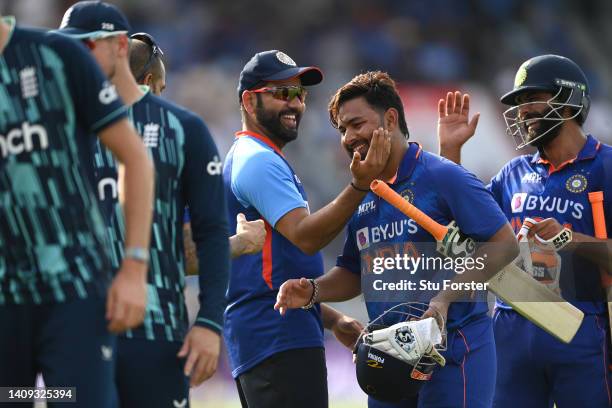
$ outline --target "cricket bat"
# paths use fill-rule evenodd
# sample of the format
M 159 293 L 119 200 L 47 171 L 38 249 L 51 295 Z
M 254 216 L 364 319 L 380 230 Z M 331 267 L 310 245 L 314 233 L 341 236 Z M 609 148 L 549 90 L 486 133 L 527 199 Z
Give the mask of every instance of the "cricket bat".
M 488 288 L 521 315 L 561 341 L 568 343 L 572 340 L 581 325 L 584 313 L 532 277 L 514 264 L 509 264 L 488 281 Z M 374 180 L 370 187 L 373 192 L 413 220 L 433 236 L 438 243 L 438 251 L 444 246 L 439 243 L 449 242 L 449 235 L 458 235 L 458 228 L 452 223 L 447 226 L 441 225 L 403 198 L 382 181 Z M 515 299 L 532 299 L 535 301 L 519 301 Z M 448 257 L 448 250 L 443 250 L 442 254 Z
M 594 226 L 595 237 L 599 239 L 608 239 L 603 204 L 604 198 L 603 191 L 596 191 L 594 192 L 589 192 L 588 196 L 592 209 L 593 222 Z M 608 274 L 608 271 L 602 271 L 601 276 L 603 286 L 606 291 L 608 303 L 608 310 L 611 334 L 611 340 L 612 338 L 612 280 Z

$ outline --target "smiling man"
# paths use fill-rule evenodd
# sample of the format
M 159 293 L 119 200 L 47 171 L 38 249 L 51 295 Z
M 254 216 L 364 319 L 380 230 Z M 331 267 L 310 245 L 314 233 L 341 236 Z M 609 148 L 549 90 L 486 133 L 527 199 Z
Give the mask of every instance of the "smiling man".
M 608 232 L 612 229 L 612 148 L 585 134 L 582 127 L 588 115 L 590 101 L 588 80 L 580 67 L 570 59 L 556 55 L 540 55 L 525 61 L 517 71 L 513 89 L 501 98 L 501 102 L 509 107 L 504 113 L 508 133 L 515 137 L 519 149 L 529 145 L 538 149 L 535 153 L 522 155 L 507 163 L 491 181 L 488 188 L 517 233 L 527 217 L 536 220 L 529 234 L 550 242 L 567 228 L 573 230 L 571 241 L 558 256 L 558 272 L 548 266 L 533 276 L 545 282 L 557 273 L 560 278 L 557 289 L 572 296 L 573 303 L 584 312 L 585 317 L 579 331 L 569 344 L 562 343 L 524 318 L 504 302 L 498 301 L 494 317 L 494 329 L 498 363 L 494 407 L 543 407 L 552 405 L 578 407 L 610 407 L 610 374 L 606 369 L 609 343 L 606 307 L 600 287 L 600 271 L 610 273 L 610 240 L 594 238 L 595 233 L 588 193 L 602 191 Z M 468 126 L 469 96 L 449 92 L 446 99 L 439 102 L 439 133 L 442 155 L 459 163 L 461 146 L 474 134 L 476 126 L 473 120 Z
M 225 313 L 224 335 L 228 350 L 233 375 L 236 379 L 243 406 L 260 407 L 327 407 L 326 367 L 323 346 L 323 327 L 332 329 L 341 342 L 350 347 L 354 344 L 362 325 L 326 306 L 309 304 L 308 308 L 292 311 L 282 318 L 273 309 L 278 288 L 287 279 L 304 276 L 313 279 L 323 274 L 323 263 L 319 250 L 330 242 L 341 230 L 368 191 L 369 183 L 380 174 L 389 154 L 389 138 L 381 132 L 374 137 L 370 151 L 364 161 L 357 152 L 351 164 L 352 181 L 333 202 L 314 213 L 310 213 L 304 188 L 281 151 L 284 146 L 297 138 L 299 124 L 305 109 L 306 86 L 317 85 L 322 79 L 322 73 L 317 67 L 298 67 L 290 57 L 276 49 L 256 54 L 245 66 L 240 76 L 238 91 L 244 130 L 239 132 L 225 162 L 224 175 L 229 207 L 229 216 L 234 228 L 236 215 L 241 212 L 250 220 L 262 218 L 266 223 L 267 236 L 262 253 L 243 256 L 233 260 L 228 291 L 228 306 Z

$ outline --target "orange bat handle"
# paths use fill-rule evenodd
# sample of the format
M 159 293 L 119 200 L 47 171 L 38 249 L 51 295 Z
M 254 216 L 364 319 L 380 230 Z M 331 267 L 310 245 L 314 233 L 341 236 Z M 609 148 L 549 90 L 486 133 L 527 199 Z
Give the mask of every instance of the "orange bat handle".
M 599 239 L 606 239 L 609 237 L 607 235 L 605 219 L 603 207 L 603 201 L 604 199 L 602 191 L 598 191 L 594 192 L 589 192 L 588 195 L 592 208 L 593 220 L 595 233 L 595 237 Z
M 593 192 L 589 192 L 588 197 L 591 204 L 595 235 L 596 238 L 601 239 L 608 239 L 607 235 L 604 211 L 603 206 L 603 201 L 604 199 L 602 191 L 597 191 Z M 601 273 L 602 283 L 605 288 L 608 288 L 612 286 L 612 278 L 606 273 Z
M 448 228 L 438 223 L 406 200 L 400 195 L 389 187 L 384 181 L 378 180 L 373 180 L 369 188 L 377 195 L 386 201 L 407 216 L 415 221 L 420 226 L 432 235 L 437 241 L 441 241 L 448 232 Z

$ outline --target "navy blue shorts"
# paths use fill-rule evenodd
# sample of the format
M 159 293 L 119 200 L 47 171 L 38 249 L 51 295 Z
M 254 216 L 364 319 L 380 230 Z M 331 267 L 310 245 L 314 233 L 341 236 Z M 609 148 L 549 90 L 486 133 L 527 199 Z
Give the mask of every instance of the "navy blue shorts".
M 609 342 L 607 316 L 585 315 L 583 322 L 571 343 L 566 344 L 556 339 L 514 311 L 500 308 L 496 310 L 494 317 L 494 326 L 499 368 L 497 379 L 494 407 L 499 408 L 514 407 L 531 408 L 552 407 L 554 402 L 559 407 L 571 407 L 606 408 L 612 406 L 610 372 L 607 367 Z
M 119 406 L 123 408 L 140 407 L 154 408 L 161 407 L 189 408 L 189 378 L 183 374 L 185 359 L 176 357 L 183 343 L 162 340 L 130 339 L 119 337 L 117 344 L 117 355 L 116 378 Z
M 46 387 L 76 387 L 76 403 L 69 403 L 70 407 L 105 408 L 113 408 L 114 378 L 114 357 L 116 342 L 116 337 L 107 331 L 107 322 L 105 318 L 105 298 L 87 298 L 60 303 L 40 305 L 8 305 L 0 306 L 0 386 L 34 387 L 37 373 L 42 373 Z M 23 403 L 14 404 L 0 403 L 0 407 L 24 407 Z M 47 407 L 66 406 L 66 404 L 49 403 Z

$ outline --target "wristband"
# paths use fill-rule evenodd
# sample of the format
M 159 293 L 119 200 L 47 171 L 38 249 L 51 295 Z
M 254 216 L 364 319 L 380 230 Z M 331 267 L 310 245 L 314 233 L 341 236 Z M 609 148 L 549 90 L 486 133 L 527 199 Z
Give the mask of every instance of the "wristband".
M 571 242 L 573 238 L 572 232 L 569 228 L 565 227 L 556 235 L 552 238 L 548 240 L 544 240 L 536 234 L 536 238 L 543 244 L 551 244 L 557 252 L 563 248 Z
M 356 190 L 362 192 L 369 192 L 372 190 L 368 189 L 364 189 L 357 187 L 351 180 L 350 184 L 352 188 L 353 187 Z
M 302 306 L 302 309 L 306 310 L 311 309 L 314 305 L 317 299 L 319 290 L 319 284 L 313 279 L 308 279 L 311 284 L 313 288 L 313 292 L 309 301 L 305 306 Z
M 140 247 L 129 247 L 125 249 L 124 259 L 131 259 L 135 261 L 140 262 L 147 264 L 149 261 L 149 252 L 147 249 Z

